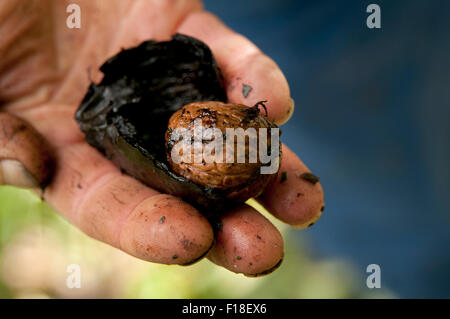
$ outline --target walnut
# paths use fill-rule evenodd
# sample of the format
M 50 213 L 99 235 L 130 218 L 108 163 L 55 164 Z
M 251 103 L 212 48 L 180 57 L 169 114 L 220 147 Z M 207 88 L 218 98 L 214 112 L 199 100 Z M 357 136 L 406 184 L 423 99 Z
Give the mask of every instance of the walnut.
M 172 171 L 200 185 L 227 191 L 227 197 L 237 201 L 244 201 L 249 198 L 260 195 L 269 182 L 277 175 L 277 171 L 270 174 L 261 174 L 261 167 L 268 164 L 261 162 L 259 151 L 270 156 L 272 143 L 271 138 L 271 129 L 279 129 L 265 115 L 261 114 L 259 107 L 266 109 L 262 101 L 251 107 L 240 104 L 230 104 L 214 101 L 208 102 L 195 102 L 185 105 L 171 116 L 165 138 L 167 155 Z M 260 149 L 260 140 L 267 135 L 267 140 Z M 266 135 L 260 135 L 260 128 L 266 128 Z M 277 148 L 276 159 L 279 163 L 280 152 Z M 241 134 L 240 138 L 230 135 L 234 132 L 237 135 Z M 173 155 L 179 155 L 175 161 Z M 205 157 L 205 150 L 210 157 Z M 227 129 L 235 130 L 227 132 Z M 241 135 L 246 132 L 246 136 Z M 174 148 L 178 143 L 178 148 Z M 241 154 L 240 161 L 238 155 Z

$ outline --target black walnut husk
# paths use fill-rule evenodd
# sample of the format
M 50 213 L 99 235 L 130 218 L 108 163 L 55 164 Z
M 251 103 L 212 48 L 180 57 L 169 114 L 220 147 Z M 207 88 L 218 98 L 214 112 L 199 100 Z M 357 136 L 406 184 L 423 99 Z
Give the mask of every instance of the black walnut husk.
M 75 117 L 86 137 L 87 142 L 99 150 L 125 172 L 159 191 L 179 196 L 201 210 L 206 215 L 219 213 L 234 203 L 227 198 L 228 191 L 212 187 L 199 185 L 173 172 L 170 168 L 165 150 L 165 134 L 169 119 L 173 113 L 186 104 L 199 101 L 227 101 L 221 72 L 210 50 L 203 42 L 188 36 L 177 34 L 169 41 L 161 42 L 147 41 L 136 47 L 122 51 L 105 62 L 100 69 L 105 74 L 100 84 L 92 83 L 77 112 Z

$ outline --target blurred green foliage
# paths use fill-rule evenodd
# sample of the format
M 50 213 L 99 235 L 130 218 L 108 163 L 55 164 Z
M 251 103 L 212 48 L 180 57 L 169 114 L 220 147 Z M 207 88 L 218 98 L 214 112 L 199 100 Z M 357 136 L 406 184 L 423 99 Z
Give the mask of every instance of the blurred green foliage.
M 285 260 L 279 269 L 268 276 L 257 278 L 250 278 L 232 273 L 205 260 L 188 267 L 159 265 L 141 261 L 107 245 L 90 238 L 82 233 L 57 214 L 30 191 L 4 186 L 0 186 L 0 297 L 5 298 L 185 298 L 340 298 L 390 296 L 387 292 L 367 295 L 357 282 L 361 281 L 347 262 L 332 260 L 314 260 L 308 256 L 307 249 L 298 243 L 297 237 L 285 226 L 275 220 L 271 219 L 282 231 L 286 244 Z M 81 288 L 67 288 L 66 281 L 68 275 L 67 266 L 71 264 L 79 264 L 81 271 Z

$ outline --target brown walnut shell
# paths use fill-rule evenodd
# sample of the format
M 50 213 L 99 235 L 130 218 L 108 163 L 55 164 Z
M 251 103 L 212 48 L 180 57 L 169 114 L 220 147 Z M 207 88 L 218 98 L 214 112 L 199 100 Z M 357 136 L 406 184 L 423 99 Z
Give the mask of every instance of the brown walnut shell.
M 261 174 L 261 163 L 259 155 L 259 150 L 270 154 L 271 146 L 270 128 L 278 129 L 276 125 L 269 121 L 265 115 L 261 114 L 259 106 L 264 104 L 260 102 L 252 108 L 241 104 L 224 103 L 215 101 L 208 102 L 193 102 L 183 107 L 171 116 L 166 134 L 166 151 L 172 171 L 200 185 L 211 187 L 227 191 L 227 198 L 240 202 L 252 197 L 259 196 L 270 181 L 276 176 L 277 172 L 270 174 Z M 265 149 L 259 149 L 260 138 L 259 133 L 261 128 L 266 129 L 267 142 L 263 144 Z M 197 142 L 193 142 L 195 123 L 200 126 L 202 134 Z M 231 134 L 233 132 L 239 133 L 235 129 L 242 129 L 241 133 L 249 132 L 251 128 L 254 135 L 244 135 L 240 140 Z M 172 159 L 173 145 L 180 142 L 180 146 L 176 150 L 181 159 L 176 162 Z M 212 157 L 216 155 L 215 148 L 222 152 L 216 157 L 206 161 L 202 155 L 205 148 Z M 176 130 L 182 128 L 186 129 L 189 135 L 183 139 Z M 238 147 L 242 147 L 241 152 L 245 155 L 244 162 L 238 162 Z M 251 149 L 255 151 L 256 156 L 251 159 L 249 154 Z M 183 154 L 183 146 L 189 147 L 188 154 Z M 218 141 L 211 129 L 216 129 Z M 195 154 L 200 154 L 199 160 L 195 161 Z M 227 129 L 233 129 L 228 136 Z M 253 145 L 248 136 L 252 136 Z M 275 159 L 279 161 L 279 157 Z

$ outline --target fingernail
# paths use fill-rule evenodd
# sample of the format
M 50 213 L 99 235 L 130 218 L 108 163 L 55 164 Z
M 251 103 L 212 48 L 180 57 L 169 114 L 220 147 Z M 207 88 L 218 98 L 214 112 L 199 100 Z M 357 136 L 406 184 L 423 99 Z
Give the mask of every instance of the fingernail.
M 40 186 L 38 182 L 20 162 L 16 160 L 6 159 L 0 160 L 0 185 L 8 185 L 29 188 L 39 188 Z

